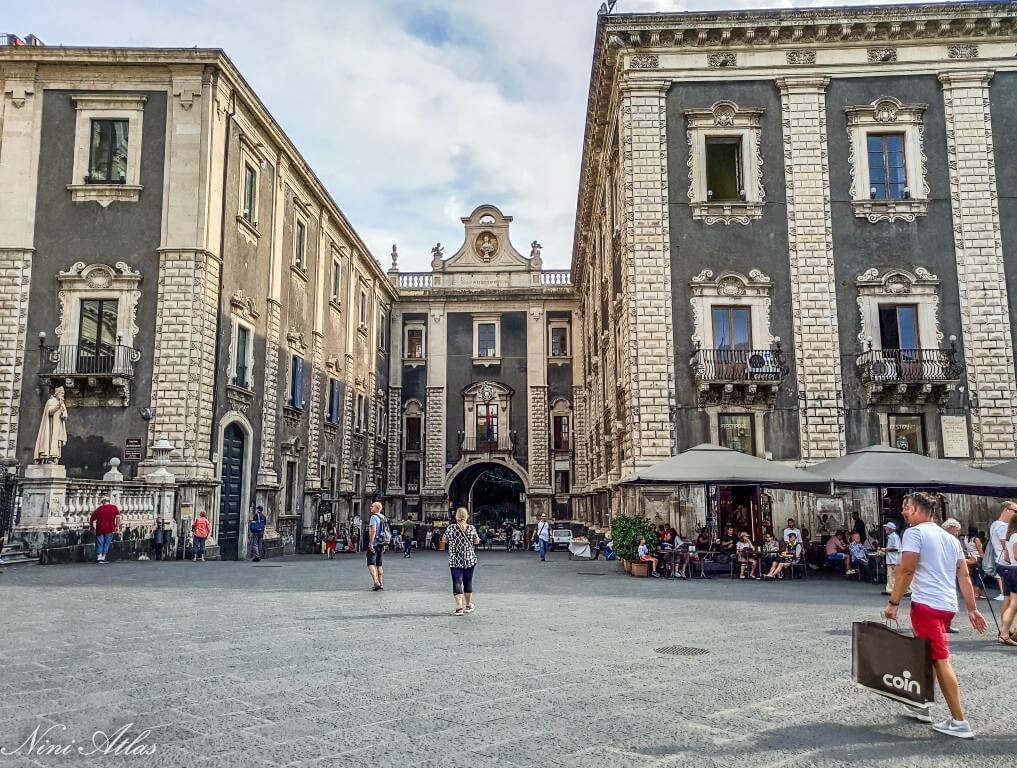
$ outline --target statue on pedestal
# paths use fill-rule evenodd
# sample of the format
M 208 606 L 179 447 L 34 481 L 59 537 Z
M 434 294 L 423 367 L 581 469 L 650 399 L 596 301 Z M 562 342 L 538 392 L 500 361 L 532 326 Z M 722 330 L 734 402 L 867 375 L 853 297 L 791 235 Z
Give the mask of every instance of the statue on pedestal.
M 67 411 L 64 399 L 64 387 L 56 388 L 45 404 L 34 451 L 34 459 L 37 464 L 59 464 L 61 457 L 62 449 L 67 440 L 66 424 Z

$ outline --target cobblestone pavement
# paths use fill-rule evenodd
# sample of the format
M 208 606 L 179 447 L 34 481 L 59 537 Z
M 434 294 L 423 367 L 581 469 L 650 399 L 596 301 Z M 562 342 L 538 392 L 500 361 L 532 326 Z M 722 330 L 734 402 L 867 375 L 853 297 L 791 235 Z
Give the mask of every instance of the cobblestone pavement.
M 1017 749 L 1015 733 L 1017 655 L 966 628 L 953 641 L 969 717 L 980 736 L 973 743 L 951 740 L 899 715 L 899 706 L 858 689 L 850 682 L 850 621 L 875 617 L 882 601 L 875 587 L 830 578 L 776 584 L 715 580 L 690 583 L 625 577 L 615 563 L 570 561 L 560 552 L 542 567 L 531 553 L 482 553 L 474 615 L 454 618 L 445 559 L 438 552 L 387 558 L 386 591 L 373 594 L 362 556 L 348 555 L 334 562 L 307 557 L 252 563 L 119 563 L 8 569 L 0 578 L 0 746 L 12 751 L 40 728 L 53 744 L 89 743 L 96 729 L 109 733 L 126 724 L 151 731 L 143 743 L 156 746 L 148 756 L 0 756 L 0 766 L 119 765 L 143 766 L 375 766 L 502 767 L 891 765 L 1012 766 Z M 706 648 L 709 654 L 693 657 L 664 657 L 653 650 L 670 644 Z

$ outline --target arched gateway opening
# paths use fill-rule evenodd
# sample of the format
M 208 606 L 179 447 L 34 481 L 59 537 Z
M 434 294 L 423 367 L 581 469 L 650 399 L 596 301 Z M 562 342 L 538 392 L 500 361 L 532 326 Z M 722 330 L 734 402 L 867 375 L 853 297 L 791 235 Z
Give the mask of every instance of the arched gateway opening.
M 466 506 L 470 509 L 473 522 L 479 528 L 490 528 L 501 530 L 507 525 L 517 528 L 523 526 L 526 520 L 525 487 L 522 478 L 506 465 L 492 462 L 486 462 L 465 468 L 451 483 L 449 497 L 453 507 Z

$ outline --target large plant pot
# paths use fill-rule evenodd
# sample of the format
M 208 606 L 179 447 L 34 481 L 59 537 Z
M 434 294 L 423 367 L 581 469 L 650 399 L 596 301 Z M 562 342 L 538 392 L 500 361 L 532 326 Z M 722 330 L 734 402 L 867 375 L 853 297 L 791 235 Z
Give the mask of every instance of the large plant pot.
M 622 563 L 625 573 L 631 573 L 632 562 L 622 559 Z
M 647 577 L 648 573 L 648 563 L 640 562 L 632 562 L 630 573 L 633 577 Z

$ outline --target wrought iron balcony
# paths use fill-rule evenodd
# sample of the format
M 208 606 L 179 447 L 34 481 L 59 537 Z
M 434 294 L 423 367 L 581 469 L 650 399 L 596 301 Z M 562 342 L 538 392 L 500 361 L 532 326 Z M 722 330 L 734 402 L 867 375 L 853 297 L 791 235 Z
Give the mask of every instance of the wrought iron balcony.
M 460 455 L 478 453 L 514 453 L 516 445 L 516 431 L 511 431 L 506 433 L 495 434 L 491 439 L 487 439 L 474 433 L 465 434 L 461 432 L 457 433 Z
M 944 402 L 956 388 L 963 375 L 963 364 L 959 361 L 954 339 L 949 349 L 871 349 L 871 340 L 866 351 L 856 357 L 856 363 L 861 381 L 865 388 L 869 404 L 911 402 Z
M 700 405 L 739 404 L 772 404 L 778 386 L 788 374 L 788 367 L 781 348 L 779 339 L 775 339 L 773 349 L 696 349 L 689 360 L 698 389 Z
M 40 377 L 48 379 L 51 387 L 63 386 L 69 402 L 85 405 L 116 405 L 125 406 L 129 404 L 129 384 L 134 375 L 135 364 L 141 359 L 141 351 L 122 344 L 93 348 L 84 348 L 79 345 L 49 347 L 40 342 Z

